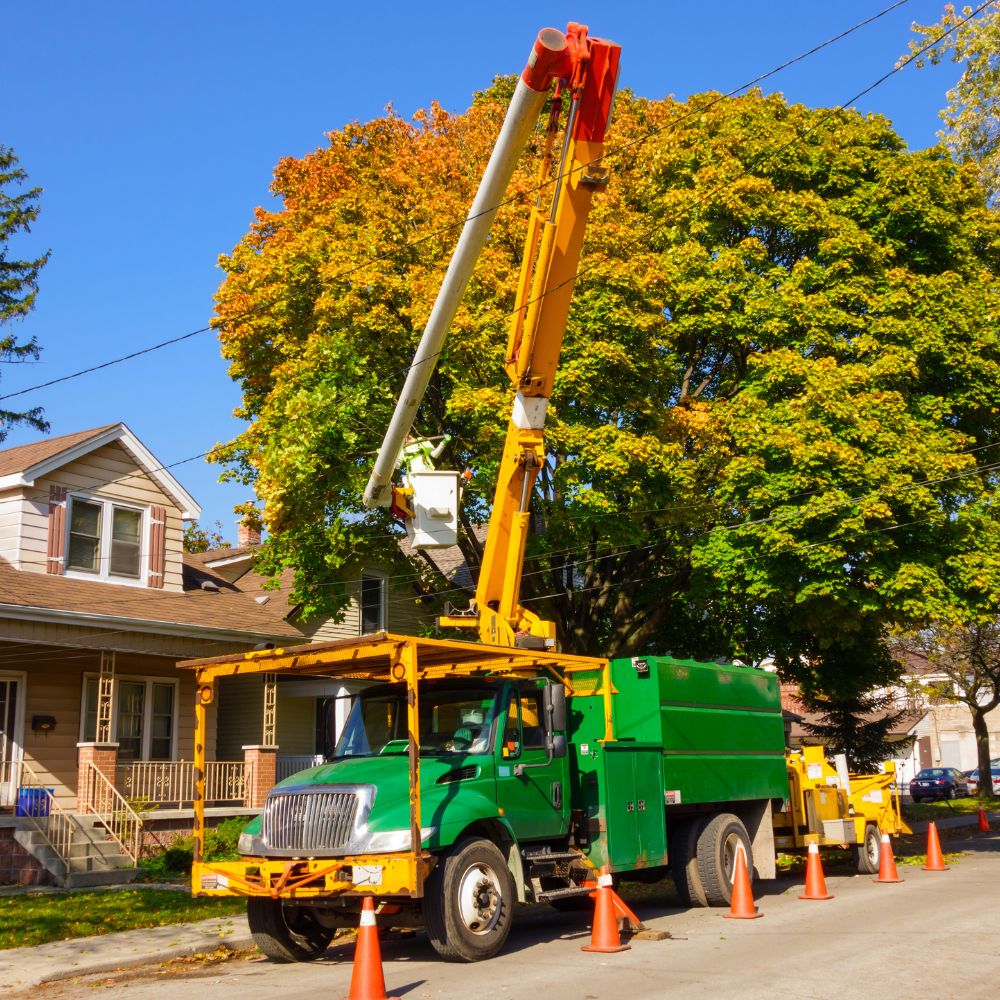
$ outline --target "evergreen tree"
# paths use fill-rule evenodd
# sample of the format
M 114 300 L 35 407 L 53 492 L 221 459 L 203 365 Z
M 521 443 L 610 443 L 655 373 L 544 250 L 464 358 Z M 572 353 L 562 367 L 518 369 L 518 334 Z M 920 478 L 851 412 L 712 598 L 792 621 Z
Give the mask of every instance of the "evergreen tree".
M 0 145 L 0 363 L 16 363 L 37 359 L 41 351 L 34 337 L 23 343 L 9 329 L 8 324 L 25 317 L 34 307 L 38 291 L 38 275 L 50 257 L 50 251 L 32 260 L 12 259 L 9 247 L 10 239 L 21 231 L 28 232 L 39 213 L 40 186 L 20 191 L 27 179 L 27 173 L 18 166 L 17 156 L 10 148 Z M 24 411 L 12 411 L 0 407 L 0 443 L 4 440 L 12 427 L 18 424 L 26 424 L 46 433 L 50 425 L 43 419 L 41 406 Z

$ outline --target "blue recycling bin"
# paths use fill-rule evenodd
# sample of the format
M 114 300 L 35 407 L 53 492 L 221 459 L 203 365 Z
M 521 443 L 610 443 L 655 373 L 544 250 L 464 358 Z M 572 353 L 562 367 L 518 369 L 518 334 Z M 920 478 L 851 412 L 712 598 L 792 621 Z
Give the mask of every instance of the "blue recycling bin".
M 27 817 L 41 817 L 49 815 L 50 800 L 48 795 L 54 793 L 54 789 L 32 788 L 20 788 L 18 792 L 16 807 L 16 816 Z

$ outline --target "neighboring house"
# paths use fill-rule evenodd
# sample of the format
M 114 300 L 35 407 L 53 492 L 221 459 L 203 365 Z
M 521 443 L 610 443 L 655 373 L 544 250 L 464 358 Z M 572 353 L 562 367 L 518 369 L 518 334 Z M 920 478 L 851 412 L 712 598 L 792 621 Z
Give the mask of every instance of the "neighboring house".
M 947 686 L 950 682 L 944 674 L 934 670 L 923 655 L 910 652 L 903 659 L 904 673 L 902 682 L 894 691 L 897 704 L 901 707 L 912 707 L 922 710 L 922 719 L 914 730 L 916 738 L 906 772 L 907 779 L 922 768 L 936 766 L 954 767 L 966 771 L 978 767 L 978 754 L 971 712 L 967 705 L 948 700 L 933 693 L 932 689 Z M 1000 756 L 1000 706 L 986 715 L 990 744 L 990 758 Z
M 392 564 L 359 563 L 345 571 L 342 584 L 347 600 L 341 616 L 304 618 L 290 599 L 293 572 L 287 571 L 272 585 L 254 569 L 254 560 L 261 536 L 241 527 L 236 548 L 222 548 L 191 556 L 200 567 L 285 617 L 306 637 L 303 641 L 321 642 L 384 631 L 415 635 L 434 620 L 434 608 L 425 605 L 413 571 L 402 555 Z M 219 686 L 217 752 L 221 760 L 240 757 L 244 746 L 259 744 L 276 746 L 275 775 L 276 781 L 306 766 L 327 752 L 332 739 L 340 733 L 358 685 L 313 679 L 279 678 L 275 681 L 273 731 L 261 731 L 267 700 L 266 683 L 259 677 L 225 679 Z M 324 713 L 333 698 L 332 719 Z
M 57 874 L 69 841 L 87 839 L 85 817 L 100 817 L 106 827 L 117 825 L 130 807 L 116 796 L 190 807 L 193 722 L 194 677 L 175 667 L 179 660 L 251 649 L 262 643 L 294 644 L 304 635 L 284 619 L 281 609 L 220 583 L 196 564 L 186 564 L 182 547 L 183 522 L 201 513 L 195 501 L 123 423 L 118 423 L 0 451 L 0 812 L 8 815 L 0 834 L 0 880 L 11 875 L 12 840 L 51 835 L 42 860 Z M 242 753 L 228 770 L 216 767 L 209 796 L 238 810 L 245 807 Z M 207 748 L 209 761 L 217 761 L 214 719 Z M 18 811 L 52 816 L 14 816 Z

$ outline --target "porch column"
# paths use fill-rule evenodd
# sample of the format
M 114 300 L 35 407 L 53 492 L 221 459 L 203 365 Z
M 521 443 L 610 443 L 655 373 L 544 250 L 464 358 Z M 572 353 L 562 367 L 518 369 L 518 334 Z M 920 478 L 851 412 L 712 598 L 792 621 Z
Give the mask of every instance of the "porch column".
M 117 757 L 119 744 L 115 742 L 78 742 L 78 774 L 77 811 L 81 813 L 107 811 L 102 809 L 102 800 L 107 799 L 98 786 L 99 782 L 94 773 L 94 768 L 102 774 L 113 787 L 116 783 Z
M 276 784 L 276 762 L 278 747 L 273 745 L 243 745 L 246 780 L 244 804 L 246 808 L 262 809 L 268 792 Z

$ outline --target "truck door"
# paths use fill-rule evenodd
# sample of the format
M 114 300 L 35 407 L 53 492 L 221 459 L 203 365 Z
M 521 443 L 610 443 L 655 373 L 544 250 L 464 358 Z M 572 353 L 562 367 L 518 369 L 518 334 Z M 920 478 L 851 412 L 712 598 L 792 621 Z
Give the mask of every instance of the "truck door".
M 523 688 L 511 687 L 508 692 L 499 730 L 497 753 L 497 788 L 498 804 L 520 841 L 558 837 L 566 833 L 569 819 L 568 782 L 568 759 L 565 755 L 548 761 L 543 694 L 541 689 L 527 686 Z

